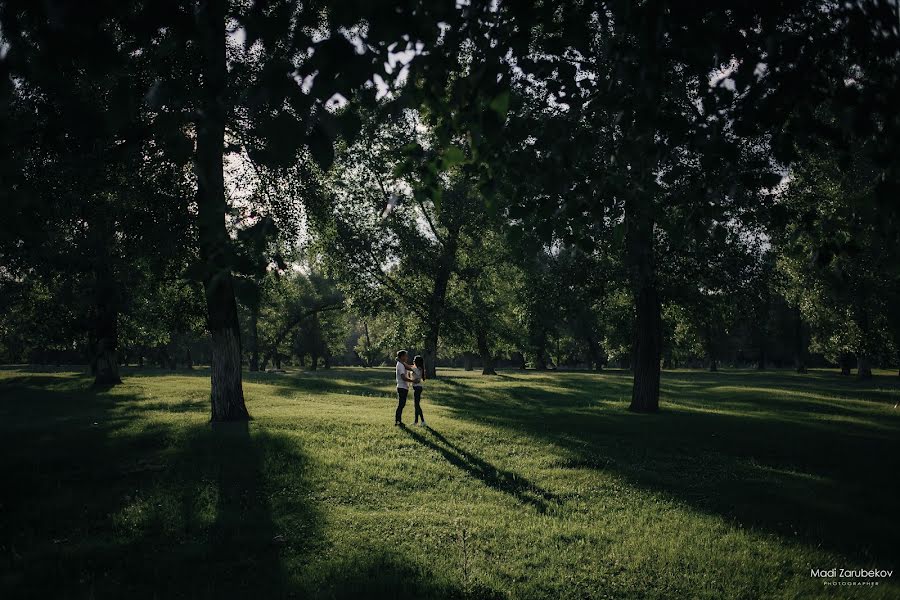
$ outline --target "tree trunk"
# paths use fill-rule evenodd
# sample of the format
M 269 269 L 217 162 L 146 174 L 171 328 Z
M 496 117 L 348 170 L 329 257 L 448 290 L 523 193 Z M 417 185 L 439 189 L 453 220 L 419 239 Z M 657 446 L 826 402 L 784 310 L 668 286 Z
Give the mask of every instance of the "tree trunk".
M 757 314 L 757 323 L 754 329 L 757 339 L 759 355 L 757 365 L 757 370 L 765 370 L 767 366 L 767 359 L 768 333 L 769 329 L 766 320 L 769 314 L 769 301 L 762 302 L 762 307 Z
M 423 357 L 425 369 L 425 373 L 428 378 L 436 378 L 436 367 L 438 340 L 440 324 L 435 315 L 433 315 L 429 322 L 426 334 Z
M 98 279 L 97 301 L 94 328 L 95 347 L 93 352 L 92 369 L 95 377 L 93 385 L 102 386 L 116 385 L 121 383 L 118 366 L 117 343 L 117 321 L 118 313 L 115 307 L 114 293 L 108 266 L 104 265 L 99 267 L 97 275 Z
M 661 304 L 657 290 L 654 255 L 654 221 L 652 215 L 653 203 L 648 191 L 637 191 L 630 195 L 626 211 L 626 249 L 630 270 L 632 289 L 636 310 L 632 361 L 634 376 L 630 410 L 637 412 L 655 412 L 659 410 L 660 365 L 662 346 Z
M 635 327 L 633 339 L 632 364 L 634 374 L 630 410 L 637 412 L 655 412 L 659 410 L 660 370 L 662 347 L 662 330 L 661 307 L 656 274 L 655 253 L 655 195 L 659 192 L 657 182 L 659 155 L 656 120 L 665 79 L 664 62 L 659 55 L 659 23 L 664 20 L 663 3 L 649 2 L 633 13 L 641 22 L 636 24 L 639 53 L 638 62 L 643 67 L 628 74 L 637 92 L 630 105 L 626 106 L 622 116 L 625 136 L 627 140 L 625 161 L 630 169 L 629 178 L 633 178 L 624 196 L 625 256 L 631 290 L 635 305 Z
M 871 360 L 871 336 L 869 314 L 862 299 L 855 306 L 855 312 L 856 322 L 860 332 L 861 341 L 857 353 L 857 379 L 872 379 Z
M 437 275 L 430 305 L 431 309 L 429 314 L 423 358 L 426 376 L 430 378 L 437 378 L 436 365 L 439 334 L 450 272 L 443 270 Z
M 318 366 L 318 361 L 319 357 L 317 353 L 311 353 L 310 358 L 310 370 L 312 371 L 316 371 Z
M 802 317 L 799 308 L 794 308 L 795 318 L 795 341 L 796 345 L 795 352 L 795 364 L 796 372 L 802 374 L 807 373 L 806 358 L 807 352 L 805 334 L 804 336 Z
M 460 225 L 455 223 L 449 230 L 443 246 L 438 269 L 435 276 L 434 286 L 429 304 L 428 325 L 425 340 L 425 347 L 423 356 L 425 373 L 427 378 L 437 378 L 436 363 L 440 328 L 442 323 L 446 300 L 446 293 L 451 275 L 456 266 L 456 258 Z
M 188 370 L 193 370 L 193 362 L 190 347 L 186 348 L 185 367 Z
M 428 328 L 425 340 L 423 359 L 424 363 L 426 376 L 429 378 L 436 378 L 436 372 L 437 343 L 438 339 L 438 324 L 431 324 Z
M 275 352 L 274 358 L 275 366 L 276 369 L 281 370 L 282 368 L 282 362 L 281 358 L 282 358 L 281 354 L 279 352 Z
M 603 352 L 599 342 L 597 340 L 593 334 L 589 334 L 587 337 L 589 353 L 589 362 L 591 363 L 588 368 L 593 368 L 598 371 L 602 371 Z
M 656 285 L 656 268 L 654 256 L 654 242 L 653 199 L 646 190 L 637 190 L 627 198 L 625 214 L 625 245 L 635 306 L 634 342 L 631 361 L 634 369 L 634 382 L 631 389 L 631 410 L 637 412 L 655 412 L 659 410 L 659 394 L 660 360 L 662 356 L 662 310 Z
M 527 361 L 524 352 L 516 352 L 516 358 L 518 361 L 520 370 L 527 370 Z
M 712 337 L 711 327 L 707 323 L 705 326 L 705 343 L 708 361 L 708 368 L 710 372 L 717 372 L 717 361 L 715 355 Z
M 486 333 L 483 327 L 479 327 L 476 338 L 478 349 L 483 365 L 482 375 L 497 375 L 496 371 L 494 367 L 494 358 L 490 351 Z
M 546 337 L 543 331 L 541 331 L 537 343 L 535 350 L 535 370 L 547 370 L 546 341 Z
M 177 351 L 178 353 L 177 343 L 172 342 L 170 351 L 167 352 L 167 360 L 168 366 L 171 371 L 175 371 L 177 368 Z
M 242 388 L 240 332 L 231 269 L 227 259 L 229 240 L 225 220 L 226 206 L 223 167 L 225 124 L 226 60 L 226 19 L 225 0 L 200 1 L 194 11 L 204 58 L 202 66 L 200 115 L 196 124 L 196 152 L 195 169 L 197 180 L 198 232 L 201 261 L 205 264 L 203 280 L 211 339 L 211 418 L 212 422 L 243 420 L 249 419 Z
M 474 367 L 473 366 L 473 358 L 471 353 L 467 351 L 463 355 L 463 362 L 465 371 L 473 371 Z
M 871 368 L 871 363 L 868 357 L 860 353 L 857 357 L 857 379 L 871 379 L 873 376 Z
M 123 382 L 119 375 L 119 360 L 117 347 L 118 339 L 118 313 L 112 305 L 102 301 L 97 308 L 97 316 L 95 324 L 95 333 L 97 341 L 97 345 L 94 351 L 94 385 L 115 385 Z
M 364 366 L 368 368 L 372 367 L 372 360 L 371 343 L 367 321 L 363 321 L 364 328 L 365 344 L 364 349 L 365 353 L 364 362 Z
M 634 378 L 630 410 L 637 412 L 656 412 L 659 408 L 661 337 L 661 307 L 656 288 L 651 285 L 637 292 L 636 329 L 633 356 Z
M 845 352 L 841 352 L 838 358 L 839 366 L 841 370 L 841 376 L 851 376 L 851 364 L 850 355 Z
M 258 335 L 259 306 L 255 305 L 250 308 L 249 338 L 248 342 L 250 355 L 249 362 L 249 372 L 259 372 L 259 358 Z
M 92 357 L 92 373 L 95 377 L 94 385 L 103 386 L 115 385 L 121 383 L 118 365 L 118 331 L 117 327 L 118 313 L 117 290 L 111 263 L 112 259 L 109 243 L 114 235 L 106 214 L 99 213 L 91 224 L 95 238 L 94 271 L 95 278 L 93 331 L 91 337 L 93 341 Z

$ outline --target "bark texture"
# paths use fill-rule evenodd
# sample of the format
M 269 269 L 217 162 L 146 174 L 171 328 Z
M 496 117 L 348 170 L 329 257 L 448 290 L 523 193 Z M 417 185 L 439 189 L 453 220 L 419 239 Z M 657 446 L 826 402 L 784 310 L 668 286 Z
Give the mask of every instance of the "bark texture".
M 518 363 L 518 368 L 521 370 L 527 370 L 527 361 L 524 352 L 516 352 L 515 358 Z
M 237 308 L 230 265 L 227 258 L 229 241 L 225 221 L 226 206 L 223 167 L 225 123 L 226 51 L 226 0 L 200 0 L 195 11 L 199 36 L 204 58 L 202 72 L 201 109 L 197 124 L 197 135 L 195 168 L 198 184 L 197 195 L 200 257 L 204 265 L 204 288 L 211 339 L 211 421 L 247 420 L 249 416 L 245 405 L 242 387 L 241 348 Z
M 423 357 L 426 375 L 430 378 L 436 377 L 436 366 L 438 330 L 439 325 L 434 325 L 428 329 L 425 342 Z
M 715 354 L 715 346 L 714 346 L 712 330 L 711 326 L 707 323 L 705 326 L 705 343 L 708 361 L 708 368 L 710 372 L 717 372 L 717 360 Z
M 587 337 L 589 356 L 589 368 L 599 371 L 603 370 L 603 349 L 600 343 L 594 334 L 590 333 Z
M 425 345 L 423 357 L 426 377 L 431 378 L 437 377 L 436 368 L 438 342 L 445 309 L 448 284 L 456 264 L 456 258 L 460 228 L 456 223 L 448 232 L 447 237 L 444 243 L 434 282 L 434 286 L 429 303 L 427 318 Z
M 629 266 L 632 291 L 635 305 L 635 319 L 632 358 L 632 365 L 634 376 L 630 410 L 637 412 L 657 412 L 659 407 L 660 369 L 662 349 L 662 331 L 661 306 L 656 279 L 654 249 L 655 244 L 653 210 L 653 198 L 646 192 L 637 191 L 631 194 L 626 205 L 626 257 Z
M 851 363 L 849 354 L 842 352 L 839 356 L 839 364 L 841 371 L 842 376 L 851 376 Z
M 661 309 L 659 297 L 655 287 L 649 286 L 639 290 L 636 300 L 636 330 L 633 354 L 634 358 L 633 363 L 634 378 L 630 410 L 637 412 L 657 412 L 659 407 L 661 339 Z
M 239 337 L 234 330 L 226 328 L 212 332 L 211 372 L 212 422 L 219 422 L 248 420 L 249 415 L 244 403 L 240 365 L 241 350 Z
M 547 370 L 547 359 L 545 346 L 544 346 L 542 341 L 536 348 L 535 353 L 535 369 L 543 371 L 543 370 Z M 543 334 L 540 339 L 543 340 Z
M 483 366 L 482 375 L 497 375 L 494 365 L 494 358 L 490 351 L 490 349 L 487 338 L 487 334 L 483 327 L 479 327 L 476 337 L 479 352 Z
M 623 113 L 623 121 L 629 130 L 625 132 L 627 163 L 631 170 L 629 188 L 625 193 L 625 256 L 635 308 L 635 325 L 632 358 L 632 366 L 634 375 L 630 410 L 637 412 L 655 412 L 659 410 L 660 368 L 662 349 L 661 303 L 656 275 L 655 252 L 655 225 L 656 197 L 660 192 L 656 180 L 660 149 L 657 144 L 657 129 L 658 108 L 666 75 L 664 67 L 665 59 L 659 51 L 660 25 L 664 18 L 664 3 L 651 1 L 641 5 L 624 17 L 636 19 L 635 25 L 640 56 L 639 63 L 647 66 L 634 72 L 630 84 L 636 92 L 633 104 Z
M 371 343 L 367 321 L 363 321 L 365 342 L 364 352 L 365 350 L 364 366 L 368 368 L 372 366 L 371 358 L 372 356 Z
M 861 354 L 857 357 L 857 377 L 860 379 L 871 379 L 873 376 L 871 367 L 871 363 L 868 357 Z
M 96 293 L 93 337 L 92 370 L 95 378 L 94 385 L 101 386 L 121 384 L 118 365 L 118 330 L 117 326 L 118 312 L 116 305 L 116 288 L 109 262 L 110 258 L 102 240 L 102 248 L 97 257 L 98 262 L 95 268 L 96 286 Z

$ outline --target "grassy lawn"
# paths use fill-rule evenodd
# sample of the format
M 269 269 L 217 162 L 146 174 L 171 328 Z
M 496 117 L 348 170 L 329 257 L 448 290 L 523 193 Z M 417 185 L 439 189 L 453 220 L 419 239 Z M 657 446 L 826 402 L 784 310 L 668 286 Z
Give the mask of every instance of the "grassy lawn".
M 393 427 L 393 369 L 335 369 L 314 374 L 248 375 L 244 388 L 254 420 L 247 426 L 210 427 L 208 420 L 208 373 L 126 372 L 125 384 L 107 391 L 92 390 L 84 374 L 0 369 L 0 437 L 3 484 L 0 494 L 0 597 L 170 598 L 175 597 L 625 598 L 900 597 L 900 407 L 900 383 L 895 373 L 880 372 L 872 382 L 860 383 L 831 372 L 664 372 L 662 413 L 649 416 L 628 413 L 630 378 L 625 374 L 506 372 L 495 379 L 452 369 L 426 389 L 423 407 L 431 429 Z M 810 568 L 892 568 L 893 579 L 871 588 L 825 586 L 810 576 Z M 404 420 L 413 421 L 411 397 Z

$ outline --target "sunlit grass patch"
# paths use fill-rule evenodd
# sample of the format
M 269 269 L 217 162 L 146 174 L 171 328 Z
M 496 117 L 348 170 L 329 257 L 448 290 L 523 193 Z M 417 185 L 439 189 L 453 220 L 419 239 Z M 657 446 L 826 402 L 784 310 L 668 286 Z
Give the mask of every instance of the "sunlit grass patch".
M 107 390 L 92 390 L 89 378 L 75 373 L 36 373 L 0 369 L 0 421 L 5 481 L 2 520 L 8 559 L 3 565 L 4 597 L 109 596 L 351 597 L 674 598 L 846 596 L 885 598 L 898 594 L 897 583 L 835 591 L 809 575 L 810 568 L 831 566 L 897 568 L 900 532 L 895 514 L 900 447 L 900 412 L 891 409 L 900 388 L 895 377 L 881 373 L 870 383 L 843 380 L 836 373 L 816 372 L 809 379 L 783 372 L 664 372 L 662 413 L 654 416 L 628 413 L 629 374 L 507 372 L 497 378 L 452 369 L 427 385 L 423 408 L 431 429 L 393 427 L 394 393 L 391 369 L 338 369 L 248 376 L 244 389 L 253 420 L 245 426 L 219 428 L 208 425 L 208 372 L 126 374 L 124 385 Z

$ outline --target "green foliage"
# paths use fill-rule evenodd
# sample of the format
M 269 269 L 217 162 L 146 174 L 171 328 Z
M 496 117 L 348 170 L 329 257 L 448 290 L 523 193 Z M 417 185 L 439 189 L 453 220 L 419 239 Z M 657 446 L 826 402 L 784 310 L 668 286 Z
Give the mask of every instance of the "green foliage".
M 779 266 L 785 276 L 790 298 L 815 326 L 815 344 L 834 361 L 841 355 L 852 354 L 871 360 L 892 357 L 899 351 L 892 336 L 890 316 L 896 310 L 892 302 L 896 295 L 898 276 L 896 245 L 889 231 L 885 231 L 881 215 L 871 202 L 876 178 L 866 163 L 860 161 L 844 170 L 832 158 L 810 155 L 792 171 L 793 177 L 784 194 L 784 201 L 793 218 L 779 238 L 782 254 Z
M 303 270 L 292 269 L 280 275 L 273 272 L 268 273 L 262 281 L 256 325 L 256 340 L 262 361 L 261 368 L 265 369 L 272 360 L 279 364 L 282 358 L 289 359 L 293 356 L 301 357 L 308 355 L 328 361 L 344 345 L 347 327 L 346 318 L 342 315 L 333 316 L 325 313 L 340 311 L 344 305 L 343 295 L 336 289 L 334 283 L 313 270 L 307 268 Z M 253 307 L 245 307 L 242 336 L 246 339 L 254 339 L 249 329 L 253 326 Z
M 418 319 L 409 313 L 401 311 L 383 311 L 367 317 L 359 317 L 358 324 L 362 322 L 362 331 L 359 325 L 355 330 L 356 338 L 354 349 L 365 363 L 371 366 L 390 365 L 394 364 L 395 354 L 399 349 L 405 349 L 411 353 L 422 347 L 422 335 Z M 368 330 L 368 341 L 366 336 Z

